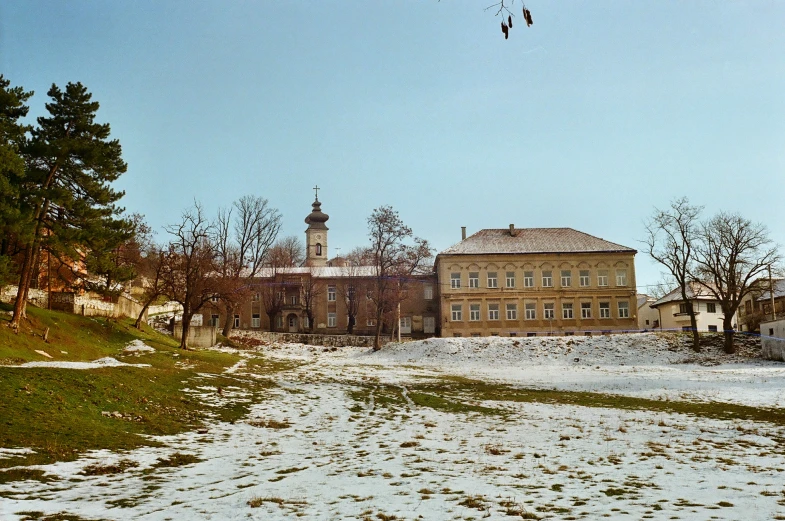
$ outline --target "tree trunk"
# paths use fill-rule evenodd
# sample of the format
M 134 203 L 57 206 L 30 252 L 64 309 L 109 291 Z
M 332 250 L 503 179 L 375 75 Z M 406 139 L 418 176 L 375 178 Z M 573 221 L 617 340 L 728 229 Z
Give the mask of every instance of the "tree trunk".
M 267 314 L 270 326 L 270 330 L 271 332 L 275 332 L 275 321 L 274 321 L 276 313 L 265 313 Z
M 350 315 L 348 318 L 347 335 L 352 335 L 354 330 L 355 322 L 356 320 L 354 316 Z
M 235 307 L 227 304 L 225 307 L 226 313 L 226 317 L 222 333 L 224 337 L 228 338 L 231 332 L 233 325 L 234 315 L 234 311 Z
M 180 344 L 180 348 L 186 350 L 188 349 L 187 344 L 187 339 L 188 333 L 190 328 L 191 316 L 184 313 L 182 321 L 182 335 Z
M 693 343 L 692 347 L 693 351 L 697 352 L 701 352 L 700 343 L 700 339 L 697 325 L 697 321 L 692 303 L 690 302 L 687 307 L 690 318 Z
M 724 348 L 724 352 L 728 354 L 734 354 L 736 350 L 734 342 L 734 334 L 732 320 L 733 316 L 724 315 L 726 316 L 723 319 Z
M 26 312 L 27 284 L 30 279 L 29 276 L 32 270 L 33 252 L 33 245 L 29 244 L 25 249 L 19 280 L 17 295 L 14 304 L 13 316 L 9 325 L 15 330 L 18 330 L 21 319 L 25 316 Z
M 376 315 L 376 325 L 374 342 L 373 351 L 380 351 L 381 347 L 380 339 L 382 327 L 382 322 L 381 318 L 382 316 L 381 309 L 378 309 Z
M 136 320 L 134 326 L 137 329 L 142 330 L 141 325 L 143 317 L 146 312 L 151 304 L 155 297 L 154 298 L 149 300 L 145 303 Z
M 308 318 L 308 328 L 307 328 L 309 333 L 313 333 L 314 325 L 314 315 L 312 311 L 310 310 L 306 310 L 306 314 Z

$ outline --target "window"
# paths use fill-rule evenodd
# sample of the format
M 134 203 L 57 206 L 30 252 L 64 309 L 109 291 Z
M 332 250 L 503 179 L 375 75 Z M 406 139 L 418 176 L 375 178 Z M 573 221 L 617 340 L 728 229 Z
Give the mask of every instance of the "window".
M 542 272 L 542 286 L 545 287 L 553 287 L 552 271 L 548 270 Z
M 547 319 L 554 319 L 555 317 L 555 304 L 553 303 L 546 303 L 543 305 L 544 309 L 544 318 Z
M 718 327 L 715 325 L 709 325 L 708 327 L 708 331 L 711 332 L 716 332 L 718 331 Z
M 337 317 L 336 313 L 330 311 L 327 315 L 327 326 L 330 327 L 336 327 L 337 325 Z
M 499 320 L 499 304 L 488 304 L 488 319 L 491 320 Z
M 590 286 L 590 274 L 589 270 L 580 270 L 580 280 L 579 282 L 581 287 L 586 287 Z
M 372 300 L 373 296 L 373 291 L 370 289 L 369 288 L 366 292 L 366 299 L 368 300 Z
M 276 327 L 277 329 L 281 329 L 283 326 L 283 319 L 281 315 L 278 315 L 276 318 Z
M 528 320 L 535 320 L 536 318 L 536 304 L 534 303 L 526 303 L 525 306 L 525 318 Z
M 517 332 L 510 332 L 509 335 L 511 337 L 517 337 Z
M 454 334 L 453 332 L 453 337 L 461 337 L 462 335 L 461 333 L 455 332 Z
M 425 284 L 423 288 L 424 288 L 424 299 L 427 300 L 432 300 L 433 298 L 433 286 L 430 284 Z
M 451 273 L 450 277 L 451 283 L 451 288 L 454 289 L 459 289 L 461 286 L 461 277 L 460 273 Z
M 529 337 L 536 337 L 536 332 L 527 332 L 526 336 Z
M 298 296 L 294 295 L 293 295 L 289 297 L 290 303 L 290 305 L 294 306 L 297 305 L 298 301 Z
M 478 288 L 479 286 L 479 273 L 477 272 L 469 272 L 469 287 L 472 288 Z
M 240 316 L 239 314 L 235 314 L 234 316 L 233 325 L 234 328 L 239 328 L 240 326 Z
M 217 327 L 219 326 L 219 315 L 217 314 L 213 314 L 212 313 L 210 322 L 212 326 Z
M 317 256 L 321 256 L 322 254 L 322 245 L 319 243 L 318 242 L 315 246 L 315 253 Z
M 609 272 L 606 268 L 605 270 L 598 270 L 597 281 L 598 279 L 598 286 L 608 286 L 609 284 L 608 282 Z
M 507 303 L 506 306 L 506 314 L 507 320 L 517 320 L 517 304 L 513 303 Z
M 451 313 L 452 321 L 461 321 L 462 319 L 462 305 L 460 304 L 452 304 L 451 307 Z
M 716 313 L 716 304 L 714 303 L 707 303 L 707 313 Z
M 498 287 L 498 283 L 497 272 L 488 272 L 487 279 L 487 287 L 490 288 L 496 288 Z
M 399 326 L 401 330 L 402 334 L 408 331 L 410 334 L 411 330 L 411 317 L 401 317 L 400 320 Z
M 618 317 L 621 318 L 629 318 L 629 303 L 627 302 L 618 302 Z
M 608 302 L 600 302 L 599 305 L 599 315 L 601 319 L 606 319 L 610 318 L 610 303 Z
M 424 316 L 423 319 L 423 332 L 427 334 L 431 334 L 435 333 L 435 317 L 431 316 Z
M 524 287 L 534 287 L 534 272 L 532 271 L 525 271 L 524 274 Z
M 252 297 L 252 301 L 257 302 L 260 300 L 260 293 L 256 292 L 258 293 L 254 293 Z
M 469 320 L 472 321 L 479 321 L 480 319 L 480 304 L 470 304 L 470 315 Z
M 571 303 L 563 303 L 562 307 L 563 315 L 563 319 L 572 319 L 573 317 L 573 304 Z
M 571 286 L 571 271 L 569 270 L 561 270 L 561 286 L 563 287 L 567 287 Z
M 369 317 L 368 317 L 366 321 L 366 325 L 369 327 L 375 326 L 376 325 L 376 321 L 375 318 Z
M 591 310 L 591 303 L 589 302 L 582 302 L 581 305 L 581 318 L 584 319 L 590 319 L 592 315 Z
M 685 303 L 680 303 L 679 306 L 679 313 L 683 314 L 688 312 L 687 309 L 687 304 Z
M 327 298 L 328 302 L 336 301 L 336 287 L 334 286 L 328 286 L 327 291 Z
M 513 272 L 506 272 L 506 287 L 509 288 L 514 288 L 515 286 L 515 273 Z
M 302 318 L 302 323 L 304 328 L 307 329 L 310 327 L 309 324 L 309 320 L 307 316 L 306 316 Z
M 627 284 L 627 270 L 625 269 L 617 269 L 616 272 L 616 285 L 619 286 L 626 286 Z
M 252 314 L 252 318 L 251 325 L 252 328 L 258 328 L 261 326 L 260 319 L 260 314 Z
M 216 303 L 219 301 L 219 297 L 216 295 L 212 295 L 210 299 L 211 302 Z
M 472 337 L 479 337 L 481 336 L 480 333 L 476 332 L 474 332 L 469 335 Z

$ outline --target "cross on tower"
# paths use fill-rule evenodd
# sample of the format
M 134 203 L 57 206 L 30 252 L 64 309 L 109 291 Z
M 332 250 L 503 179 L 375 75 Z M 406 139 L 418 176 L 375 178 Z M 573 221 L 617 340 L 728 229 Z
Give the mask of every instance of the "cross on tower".
M 318 192 L 319 188 L 317 184 L 313 189 L 315 190 L 315 198 L 318 202 Z

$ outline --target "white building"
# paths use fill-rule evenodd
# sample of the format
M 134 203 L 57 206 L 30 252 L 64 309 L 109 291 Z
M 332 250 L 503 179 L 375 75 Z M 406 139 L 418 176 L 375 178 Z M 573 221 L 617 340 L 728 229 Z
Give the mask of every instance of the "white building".
M 696 283 L 688 286 L 686 293 L 688 298 L 692 303 L 696 316 L 696 323 L 698 331 L 705 332 L 721 332 L 723 328 L 723 322 L 724 316 L 719 301 L 705 288 Z M 691 329 L 690 318 L 687 312 L 687 303 L 682 299 L 681 288 L 677 288 L 649 305 L 658 312 L 659 330 L 683 330 L 687 331 Z

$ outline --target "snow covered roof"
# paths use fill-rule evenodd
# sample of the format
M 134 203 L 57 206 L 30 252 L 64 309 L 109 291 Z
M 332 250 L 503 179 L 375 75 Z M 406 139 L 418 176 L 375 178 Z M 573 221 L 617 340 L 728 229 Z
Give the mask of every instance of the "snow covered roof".
M 686 293 L 689 300 L 716 300 L 709 290 L 697 283 L 687 284 Z M 666 295 L 652 303 L 650 307 L 655 308 L 661 305 L 671 302 L 682 302 L 681 288 L 677 287 Z
M 502 229 L 483 229 L 443 251 L 438 255 L 471 254 L 522 254 L 545 253 L 582 253 L 613 252 L 636 253 L 636 250 L 569 228 L 512 228 L 512 234 L 509 228 Z
M 262 268 L 256 276 L 260 278 L 269 278 L 275 275 L 289 275 L 310 274 L 315 278 L 330 278 L 353 277 L 376 277 L 376 266 L 357 266 L 335 267 L 325 266 L 323 267 L 298 267 L 276 268 Z M 422 275 L 431 275 L 433 271 L 429 271 L 422 273 L 414 273 L 415 276 Z
M 774 297 L 775 299 L 785 297 L 785 279 L 773 280 Z M 770 292 L 768 289 L 762 293 L 761 296 L 756 299 L 756 301 L 768 301 L 771 297 Z M 765 284 L 768 286 L 768 283 Z

